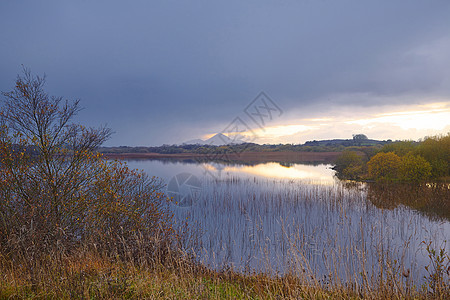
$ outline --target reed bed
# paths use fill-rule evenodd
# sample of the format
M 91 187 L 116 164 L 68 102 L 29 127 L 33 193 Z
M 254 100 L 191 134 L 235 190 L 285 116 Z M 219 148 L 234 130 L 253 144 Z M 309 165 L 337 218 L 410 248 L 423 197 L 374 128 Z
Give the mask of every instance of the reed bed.
M 293 180 L 230 177 L 220 180 L 204 178 L 201 197 L 190 207 L 171 206 L 177 222 L 172 242 L 157 236 L 147 237 L 136 234 L 132 242 L 124 242 L 105 251 L 88 243 L 77 245 L 70 251 L 54 250 L 34 261 L 31 257 L 15 258 L 0 256 L 0 298 L 67 298 L 194 299 L 445 299 L 450 298 L 448 244 L 446 240 L 449 230 L 449 221 L 439 216 L 431 218 L 401 204 L 393 208 L 379 208 L 371 202 L 367 185 L 338 183 L 331 185 L 303 180 Z
M 188 219 L 195 226 L 203 231 L 201 241 L 191 248 L 184 248 L 201 263 L 217 271 L 230 270 L 243 274 L 259 273 L 277 277 L 289 276 L 299 279 L 303 284 L 326 290 L 340 290 L 349 289 L 370 298 L 378 298 L 381 292 L 402 297 L 417 297 L 424 291 L 436 288 L 434 272 L 441 273 L 440 278 L 447 294 L 450 269 L 447 237 L 450 232 L 450 222 L 439 215 L 430 216 L 402 204 L 399 199 L 391 209 L 379 208 L 374 204 L 374 191 L 367 184 L 339 182 L 329 185 L 315 181 L 240 177 L 231 176 L 219 180 L 206 178 L 203 184 L 203 194 L 192 208 L 176 208 L 174 212 L 178 220 Z M 449 199 L 449 189 L 433 189 L 428 184 L 420 194 L 417 188 L 396 196 L 414 200 L 414 195 L 432 197 L 431 193 L 437 193 L 438 200 Z M 440 267 L 430 272 L 430 267 L 437 259 L 434 251 L 441 251 Z M 391 197 L 384 199 L 378 197 L 376 201 L 392 201 Z M 392 187 L 384 187 L 387 194 Z

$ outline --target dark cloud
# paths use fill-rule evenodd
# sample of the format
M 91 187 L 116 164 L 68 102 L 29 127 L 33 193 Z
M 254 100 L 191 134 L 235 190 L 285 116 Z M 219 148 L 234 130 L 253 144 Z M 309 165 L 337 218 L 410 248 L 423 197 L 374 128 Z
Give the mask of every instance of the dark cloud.
M 223 129 L 262 89 L 272 96 L 285 111 L 301 111 L 305 114 L 318 106 L 341 105 L 377 106 L 396 101 L 400 104 L 435 97 L 449 97 L 450 91 L 450 44 L 450 3 L 446 1 L 274 1 L 225 1 L 221 3 L 205 1 L 4 1 L 0 5 L 0 90 L 10 89 L 22 63 L 37 73 L 48 74 L 48 88 L 52 93 L 70 98 L 81 98 L 85 110 L 79 115 L 79 120 L 92 126 L 107 123 L 117 132 L 109 144 L 145 145 L 178 142 Z M 368 97 L 354 98 L 354 94 L 364 94 Z

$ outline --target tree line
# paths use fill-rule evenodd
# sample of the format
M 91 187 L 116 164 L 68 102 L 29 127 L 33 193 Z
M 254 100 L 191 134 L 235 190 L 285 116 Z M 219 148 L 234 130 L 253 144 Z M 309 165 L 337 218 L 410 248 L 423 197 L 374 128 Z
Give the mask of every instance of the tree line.
M 346 150 L 337 160 L 334 168 L 337 172 L 337 176 L 342 179 L 383 181 L 388 182 L 417 182 L 432 179 L 447 179 L 450 175 L 450 133 L 443 135 L 438 135 L 424 138 L 423 140 L 418 142 L 412 141 L 399 141 L 387 144 L 372 153 L 363 153 L 359 151 Z
M 101 147 L 97 150 L 102 153 L 149 153 L 172 154 L 186 153 L 205 154 L 223 154 L 230 153 L 253 152 L 282 152 L 286 151 L 301 152 L 340 152 L 349 149 L 353 149 L 357 150 L 361 148 L 372 147 L 380 147 L 393 141 L 381 141 L 365 139 L 357 139 L 342 139 L 314 141 L 308 141 L 303 144 L 264 144 L 248 143 L 224 145 L 220 146 L 214 145 L 188 144 L 178 145 L 165 145 L 153 147 L 131 147 L 127 146 L 111 147 Z

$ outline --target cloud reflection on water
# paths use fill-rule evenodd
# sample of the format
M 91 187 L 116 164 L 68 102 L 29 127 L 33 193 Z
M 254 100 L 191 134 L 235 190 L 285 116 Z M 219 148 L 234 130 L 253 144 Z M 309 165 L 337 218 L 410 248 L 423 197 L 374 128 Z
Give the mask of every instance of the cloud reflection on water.
M 230 176 L 255 175 L 259 177 L 286 179 L 307 179 L 311 181 L 318 182 L 322 184 L 331 185 L 335 183 L 334 175 L 334 171 L 330 169 L 331 166 L 324 167 L 322 164 L 320 167 L 314 165 L 294 164 L 284 165 L 280 163 L 270 162 L 272 163 L 264 163 L 251 166 L 245 165 L 241 165 L 225 166 L 216 164 L 208 163 L 203 164 L 204 168 L 216 175 L 221 176 L 225 175 Z

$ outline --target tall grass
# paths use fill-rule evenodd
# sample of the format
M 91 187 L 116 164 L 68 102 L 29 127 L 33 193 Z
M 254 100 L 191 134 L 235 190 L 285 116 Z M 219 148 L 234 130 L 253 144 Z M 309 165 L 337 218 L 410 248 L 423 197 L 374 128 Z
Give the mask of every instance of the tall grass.
M 117 243 L 110 244 L 109 248 L 99 247 L 87 240 L 75 245 L 71 251 L 55 248 L 34 260 L 32 252 L 23 253 L 31 257 L 0 257 L 0 298 L 129 298 L 204 299 L 293 299 L 306 298 L 329 299 L 446 299 L 450 296 L 448 244 L 445 240 L 450 224 L 441 217 L 431 219 L 401 205 L 394 208 L 378 208 L 372 203 L 365 185 L 356 184 L 350 187 L 344 184 L 327 185 L 297 180 L 274 180 L 230 177 L 223 180 L 206 179 L 203 183 L 203 195 L 191 208 L 172 207 L 177 224 L 169 242 L 165 234 L 145 236 L 137 232 L 123 240 L 117 231 Z
M 396 202 L 393 209 L 380 209 L 373 204 L 374 190 L 368 193 L 368 187 L 363 184 L 351 184 L 339 183 L 328 185 L 303 180 L 267 179 L 229 177 L 222 180 L 206 179 L 203 186 L 204 194 L 192 209 L 176 209 L 175 213 L 178 220 L 188 219 L 204 231 L 201 247 L 196 249 L 187 249 L 202 263 L 216 270 L 232 270 L 243 274 L 262 273 L 271 276 L 289 276 L 297 278 L 304 284 L 326 290 L 337 290 L 350 289 L 370 298 L 384 294 L 412 297 L 426 290 L 431 277 L 446 283 L 445 288 L 448 294 L 449 266 L 446 236 L 450 231 L 450 223 L 439 215 L 429 218 Z M 430 250 L 423 241 L 431 242 L 436 250 L 443 249 L 440 270 L 442 277 L 430 276 L 427 267 L 436 260 L 429 257 Z M 448 199 L 449 189 L 424 186 L 422 193 L 427 196 L 438 191 L 438 199 Z M 411 198 L 413 194 L 420 194 L 417 189 L 408 194 L 403 188 L 403 198 Z

